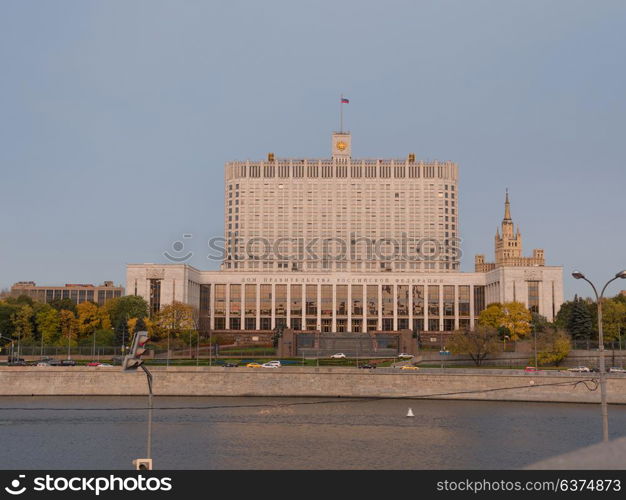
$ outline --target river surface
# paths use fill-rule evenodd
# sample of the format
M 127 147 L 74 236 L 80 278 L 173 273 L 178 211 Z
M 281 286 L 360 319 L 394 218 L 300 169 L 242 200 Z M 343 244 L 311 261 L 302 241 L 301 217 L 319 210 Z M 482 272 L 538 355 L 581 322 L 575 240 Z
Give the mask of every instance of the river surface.
M 516 468 L 597 442 L 602 434 L 599 405 L 498 402 L 403 400 L 353 400 L 318 398 L 259 398 L 159 397 L 154 400 L 153 456 L 156 469 L 487 469 Z M 147 406 L 146 398 L 122 397 L 1 397 L 0 402 L 0 469 L 130 469 L 132 459 L 146 456 L 147 411 L 139 409 Z M 626 406 L 611 406 L 609 410 L 611 438 L 626 435 Z M 405 417 L 409 407 L 413 409 L 414 418 Z

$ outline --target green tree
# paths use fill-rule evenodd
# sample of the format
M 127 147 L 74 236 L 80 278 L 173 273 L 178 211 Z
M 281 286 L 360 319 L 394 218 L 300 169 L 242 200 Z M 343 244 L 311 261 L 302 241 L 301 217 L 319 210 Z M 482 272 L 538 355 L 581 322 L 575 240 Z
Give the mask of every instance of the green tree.
M 546 317 L 539 314 L 535 312 L 531 312 L 531 330 L 539 332 L 547 331 L 553 327 L 553 324 L 548 321 Z
M 18 305 L 9 303 L 5 301 L 0 302 L 0 335 L 7 337 L 12 337 L 15 329 L 12 318 L 19 308 Z M 4 340 L 1 342 L 5 342 Z
M 575 303 L 578 299 L 578 295 L 575 295 L 573 300 L 564 302 L 561 306 L 556 316 L 555 321 L 555 326 L 559 329 L 567 330 L 571 334 L 569 331 L 569 325 L 571 316 Z
M 76 314 L 76 305 L 71 299 L 66 297 L 62 299 L 56 299 L 48 303 L 52 306 L 52 307 L 59 311 L 64 310 L 70 311 L 74 314 Z
M 33 308 L 29 305 L 20 305 L 11 318 L 14 328 L 13 337 L 19 340 L 20 344 L 31 344 L 33 341 Z
M 567 325 L 567 330 L 573 339 L 588 339 L 592 336 L 593 328 L 592 315 L 588 304 L 582 298 L 576 298 L 572 306 Z
M 55 343 L 58 339 L 60 331 L 60 327 L 59 312 L 55 309 L 51 307 L 43 308 L 35 315 L 38 332 L 44 343 L 49 345 Z
M 94 346 L 94 334 L 95 336 L 95 342 L 96 346 L 101 347 L 106 347 L 114 345 L 115 337 L 115 332 L 110 329 L 98 329 L 88 336 L 81 339 L 79 344 L 85 346 Z
M 454 333 L 448 341 L 448 348 L 455 354 L 468 354 L 477 366 L 481 366 L 484 359 L 491 353 L 495 352 L 498 347 L 498 335 L 497 330 L 492 327 L 486 326 L 478 326 L 472 331 L 459 331 Z
M 140 329 L 145 328 L 145 320 L 149 314 L 149 308 L 148 304 L 142 297 L 130 295 L 109 300 L 104 307 L 110 318 L 111 324 L 116 333 L 116 342 L 121 343 L 123 336 L 127 343 L 132 334 L 128 328 L 128 323 L 132 318 L 136 319 L 134 325 L 135 329 Z
M 181 337 L 183 334 L 195 329 L 194 312 L 193 307 L 184 303 L 175 301 L 161 309 L 158 314 L 156 322 L 161 331 L 168 333 L 176 338 Z
M 602 303 L 603 320 L 602 322 L 604 339 L 608 341 L 617 341 L 621 334 L 622 329 L 626 326 L 626 304 L 620 301 L 613 299 L 604 299 Z
M 567 333 L 562 330 L 549 330 L 538 333 L 537 340 L 537 357 L 539 365 L 553 365 L 558 366 L 569 353 L 571 349 L 571 343 L 570 338 Z
M 6 302 L 12 304 L 20 306 L 23 305 L 27 305 L 32 307 L 34 303 L 34 300 L 30 297 L 27 295 L 23 294 L 16 297 L 8 297 L 6 298 Z

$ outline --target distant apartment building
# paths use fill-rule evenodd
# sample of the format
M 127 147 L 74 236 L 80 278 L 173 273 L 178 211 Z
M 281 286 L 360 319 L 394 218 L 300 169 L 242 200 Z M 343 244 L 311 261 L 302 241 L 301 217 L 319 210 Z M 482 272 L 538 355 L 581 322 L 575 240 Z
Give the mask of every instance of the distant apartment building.
M 14 284 L 11 288 L 10 295 L 16 297 L 22 295 L 28 296 L 35 300 L 46 303 L 49 303 L 55 300 L 69 298 L 76 304 L 89 301 L 102 305 L 112 298 L 121 297 L 124 293 L 124 288 L 120 286 L 115 286 L 112 281 L 105 281 L 102 285 L 84 284 L 66 284 L 63 286 L 37 286 L 35 282 L 31 281 L 22 281 Z

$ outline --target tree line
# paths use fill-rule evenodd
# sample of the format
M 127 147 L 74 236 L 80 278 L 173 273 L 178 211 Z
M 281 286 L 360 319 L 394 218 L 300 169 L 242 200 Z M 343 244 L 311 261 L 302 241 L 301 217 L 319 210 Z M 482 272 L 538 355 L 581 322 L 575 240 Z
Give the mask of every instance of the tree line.
M 165 306 L 157 313 L 150 316 L 148 303 L 140 296 L 126 296 L 110 299 L 103 306 L 89 301 L 76 304 L 69 298 L 55 300 L 49 303 L 39 302 L 26 295 L 15 297 L 6 297 L 0 301 L 0 346 L 5 346 L 13 341 L 15 345 L 26 346 L 61 346 L 65 347 L 88 346 L 113 346 L 128 345 L 135 331 L 145 330 L 149 332 L 151 343 L 159 343 L 169 337 L 176 343 L 189 343 L 197 341 L 198 324 L 196 308 L 178 301 Z
M 544 317 L 527 309 L 521 302 L 493 303 L 480 313 L 474 331 L 455 332 L 450 339 L 449 348 L 454 354 L 468 354 L 477 366 L 481 365 L 488 355 L 497 351 L 501 342 L 522 340 L 530 338 L 537 343 L 537 364 L 558 366 L 569 353 L 572 347 L 572 340 L 589 340 L 598 338 L 597 315 L 597 302 L 575 296 L 573 300 L 563 303 L 554 321 L 550 322 Z M 621 342 L 626 331 L 626 296 L 620 294 L 615 297 L 603 299 L 603 319 L 602 323 L 605 342 Z

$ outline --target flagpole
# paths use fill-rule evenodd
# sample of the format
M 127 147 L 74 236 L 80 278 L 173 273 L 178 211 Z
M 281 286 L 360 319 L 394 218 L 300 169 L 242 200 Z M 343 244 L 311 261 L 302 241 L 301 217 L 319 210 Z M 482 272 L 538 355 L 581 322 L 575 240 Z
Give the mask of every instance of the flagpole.
M 343 94 L 341 94 L 340 101 L 340 133 L 344 132 L 343 131 Z

